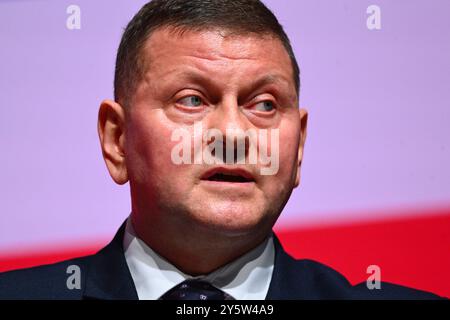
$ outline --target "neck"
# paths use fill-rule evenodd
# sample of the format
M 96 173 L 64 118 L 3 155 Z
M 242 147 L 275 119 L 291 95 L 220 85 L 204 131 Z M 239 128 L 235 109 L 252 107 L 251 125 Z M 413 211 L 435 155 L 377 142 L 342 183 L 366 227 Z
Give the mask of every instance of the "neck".
M 169 224 L 169 226 L 162 226 L 155 223 L 149 223 L 137 215 L 131 214 L 131 221 L 137 237 L 143 241 L 153 250 L 171 263 L 184 273 L 193 276 L 203 275 L 208 274 L 234 260 L 253 249 L 266 239 L 270 232 L 270 228 L 267 232 L 253 232 L 243 235 L 228 235 L 212 230 L 206 230 L 203 228 L 189 227 L 177 228 L 176 224 Z

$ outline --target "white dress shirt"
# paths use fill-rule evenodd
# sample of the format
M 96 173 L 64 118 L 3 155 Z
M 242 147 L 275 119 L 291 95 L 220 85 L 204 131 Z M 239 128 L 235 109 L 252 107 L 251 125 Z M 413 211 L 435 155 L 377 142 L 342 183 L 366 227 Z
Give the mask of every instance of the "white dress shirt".
M 169 290 L 187 279 L 200 279 L 208 282 L 227 293 L 237 300 L 264 300 L 267 294 L 273 271 L 275 254 L 272 234 L 261 244 L 239 258 L 207 275 L 193 277 L 180 271 L 176 267 L 154 251 L 136 236 L 130 219 L 128 218 L 123 242 L 126 261 L 130 271 L 140 300 L 156 300 Z

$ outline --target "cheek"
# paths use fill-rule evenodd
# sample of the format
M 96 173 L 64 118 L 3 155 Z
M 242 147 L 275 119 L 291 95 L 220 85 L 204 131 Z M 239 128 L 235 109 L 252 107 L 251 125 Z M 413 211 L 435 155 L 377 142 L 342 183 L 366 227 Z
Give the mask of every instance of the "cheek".
M 278 157 L 278 170 L 276 174 L 271 176 L 267 176 L 265 180 L 267 181 L 266 187 L 275 193 L 283 192 L 284 189 L 292 188 L 295 178 L 297 164 L 299 139 L 298 136 L 298 130 L 294 127 L 286 125 L 286 126 L 279 130 Z M 271 152 L 276 150 L 271 145 Z
M 141 182 L 157 184 L 174 181 L 182 168 L 174 164 L 171 159 L 171 152 L 176 143 L 170 140 L 174 128 L 160 117 L 154 116 L 142 116 L 136 118 L 130 125 L 127 134 L 127 164 L 130 175 L 130 179 L 134 179 L 137 182 Z
M 284 167 L 291 169 L 296 164 L 298 155 L 299 138 L 295 130 L 290 131 L 280 131 L 280 144 L 279 148 L 280 160 L 280 169 Z

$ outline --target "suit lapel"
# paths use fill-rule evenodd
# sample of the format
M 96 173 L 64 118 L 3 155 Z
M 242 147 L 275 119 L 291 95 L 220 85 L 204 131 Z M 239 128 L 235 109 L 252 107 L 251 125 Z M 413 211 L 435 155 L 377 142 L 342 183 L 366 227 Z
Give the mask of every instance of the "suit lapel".
M 123 247 L 123 238 L 125 230 L 125 222 L 124 222 L 111 242 L 96 254 L 90 257 L 87 266 L 85 281 L 83 299 L 110 299 L 136 300 L 138 297 L 135 286 L 126 262 Z M 283 248 L 278 238 L 274 234 L 275 260 L 273 273 L 266 300 L 294 299 L 307 299 L 312 297 L 313 295 L 307 284 L 309 282 L 304 271 L 296 265 L 296 260 L 289 255 Z
M 304 299 L 311 299 L 313 290 L 309 285 L 310 282 L 304 269 L 299 267 L 296 260 L 287 253 L 283 248 L 278 238 L 274 233 L 275 260 L 273 273 L 266 300 Z
M 125 221 L 116 234 L 113 240 L 105 247 L 96 254 L 91 257 L 88 263 L 83 296 L 84 299 L 113 299 L 134 300 L 138 298 L 132 277 L 125 259 L 123 244 L 123 238 L 125 230 Z

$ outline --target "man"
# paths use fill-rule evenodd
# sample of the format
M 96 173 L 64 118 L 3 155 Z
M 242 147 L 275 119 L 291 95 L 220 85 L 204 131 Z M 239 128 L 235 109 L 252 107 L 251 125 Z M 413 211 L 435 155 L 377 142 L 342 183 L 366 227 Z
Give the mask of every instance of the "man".
M 274 15 L 259 0 L 154 0 L 143 7 L 126 27 L 118 50 L 115 74 L 115 99 L 101 102 L 98 120 L 98 129 L 103 156 L 110 174 L 116 184 L 130 183 L 132 212 L 111 243 L 97 254 L 51 265 L 5 273 L 0 276 L 0 298 L 109 299 L 293 299 L 438 298 L 433 294 L 384 283 L 379 290 L 369 290 L 365 284 L 353 286 L 339 273 L 314 261 L 293 259 L 284 250 L 271 230 L 292 192 L 299 184 L 307 124 L 307 111 L 299 108 L 299 69 L 288 38 Z M 81 276 L 78 282 L 71 274 L 75 272 Z

